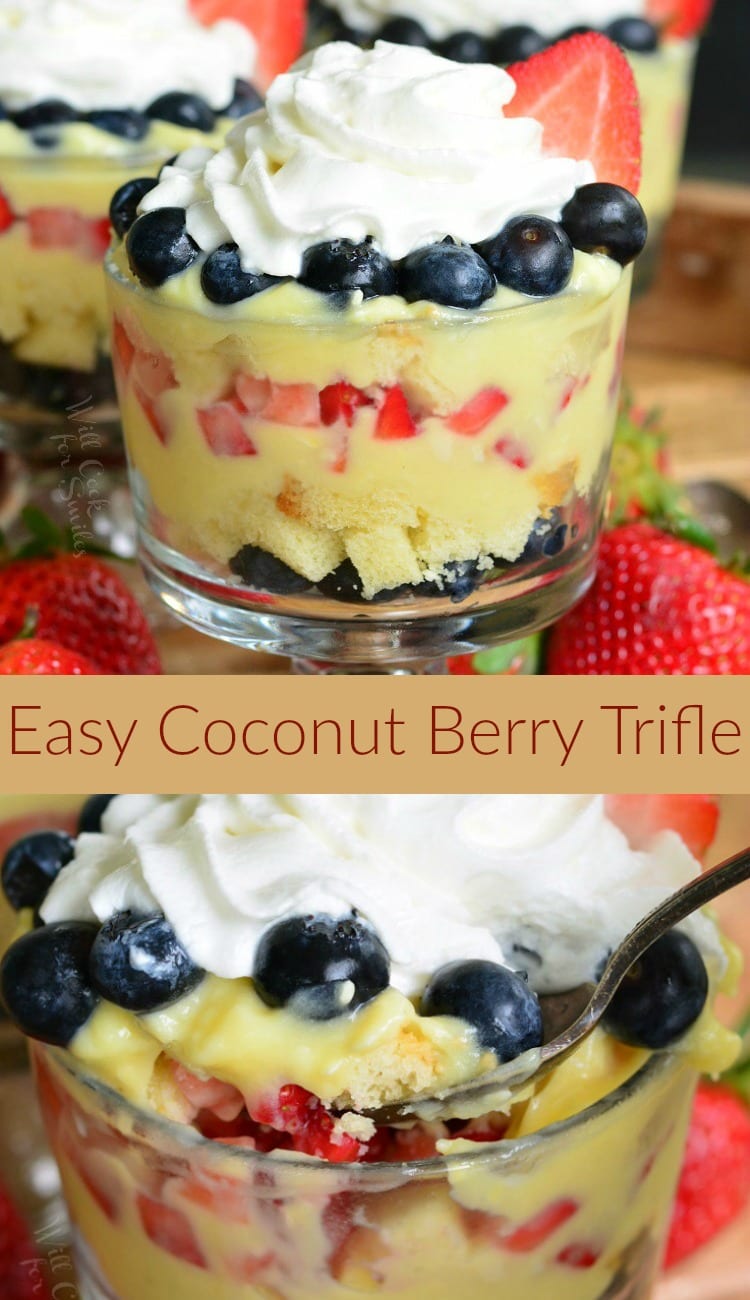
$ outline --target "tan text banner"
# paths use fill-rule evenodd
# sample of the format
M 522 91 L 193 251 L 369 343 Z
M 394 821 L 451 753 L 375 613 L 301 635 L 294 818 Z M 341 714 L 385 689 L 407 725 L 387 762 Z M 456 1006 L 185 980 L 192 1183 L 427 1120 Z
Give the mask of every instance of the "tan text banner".
M 319 678 L 243 677 L 84 678 L 0 679 L 0 788 L 4 793 L 117 791 L 353 791 L 472 792 L 553 790 L 750 792 L 750 678 L 453 678 L 323 677 Z

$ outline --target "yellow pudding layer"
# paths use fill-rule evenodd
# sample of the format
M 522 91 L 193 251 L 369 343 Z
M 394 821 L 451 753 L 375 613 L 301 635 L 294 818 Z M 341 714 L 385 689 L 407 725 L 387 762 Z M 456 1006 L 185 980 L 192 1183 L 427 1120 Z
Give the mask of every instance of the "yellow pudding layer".
M 166 158 L 197 144 L 218 148 L 230 123 L 222 118 L 214 133 L 206 134 L 164 122 L 155 122 L 144 141 L 134 144 L 80 122 L 63 127 L 60 146 L 52 151 L 34 147 L 28 134 L 8 122 L 0 122 L 0 194 L 9 205 L 15 220 L 6 230 L 0 229 L 0 278 L 4 288 L 0 300 L 0 341 L 11 346 L 19 361 L 86 371 L 94 369 L 99 353 L 108 351 L 107 313 L 101 263 L 105 241 L 94 227 L 106 221 L 112 194 L 132 177 L 156 174 Z M 33 232 L 35 215 L 42 212 L 47 229 L 61 231 L 59 237 L 51 232 L 42 244 Z
M 642 116 L 642 179 L 638 197 L 652 226 L 657 227 L 669 217 L 673 206 L 680 172 L 697 45 L 692 41 L 667 40 L 662 43 L 657 51 L 647 54 L 627 53 L 638 86 Z
M 363 1109 L 436 1086 L 448 1086 L 471 1078 L 494 1062 L 492 1054 L 482 1053 L 468 1024 L 448 1017 L 419 1017 L 412 1003 L 395 989 L 388 989 L 351 1016 L 324 1022 L 307 1021 L 283 1009 L 271 1009 L 261 1001 L 249 980 L 230 981 L 207 975 L 196 991 L 160 1012 L 138 1017 L 104 1002 L 76 1037 L 71 1049 L 78 1060 L 135 1104 L 162 1110 L 165 1096 L 159 1092 L 160 1072 L 155 1068 L 162 1051 L 200 1075 L 231 1083 L 250 1099 L 275 1092 L 286 1083 L 298 1084 L 328 1103 Z
M 323 296 L 289 282 L 228 309 L 210 305 L 200 290 L 198 266 L 149 292 L 133 282 L 122 247 L 113 257 L 109 293 L 117 330 L 127 339 L 125 364 L 116 367 L 120 404 L 131 465 L 146 485 L 162 539 L 217 571 L 247 542 L 271 552 L 314 583 L 348 557 L 359 570 L 366 598 L 382 590 L 436 576 L 451 561 L 497 557 L 511 561 L 519 556 L 537 518 L 589 491 L 602 474 L 611 441 L 631 274 L 601 255 L 578 254 L 568 290 L 550 299 L 533 299 L 502 289 L 476 313 L 383 297 L 336 310 Z M 326 426 L 316 413 L 321 390 L 343 382 L 368 395 L 350 417 Z M 381 436 L 378 414 L 389 390 L 400 387 L 414 422 L 413 437 Z M 220 403 L 245 440 L 243 455 L 212 449 L 204 427 Z M 503 405 L 476 430 L 457 432 L 451 422 L 472 400 L 501 392 Z M 241 395 L 252 405 L 258 386 L 271 399 L 265 410 L 244 410 Z M 301 413 L 288 416 L 290 395 L 301 402 Z

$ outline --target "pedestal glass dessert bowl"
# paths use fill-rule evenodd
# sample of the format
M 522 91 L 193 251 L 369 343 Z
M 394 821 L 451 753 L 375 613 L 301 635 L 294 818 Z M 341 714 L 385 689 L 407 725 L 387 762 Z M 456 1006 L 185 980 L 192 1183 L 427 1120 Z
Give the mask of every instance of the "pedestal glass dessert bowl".
M 110 199 L 130 179 L 139 176 L 142 194 L 167 159 L 192 146 L 219 145 L 234 119 L 262 102 L 248 79 L 259 66 L 257 43 L 244 24 L 222 20 L 219 5 L 203 27 L 184 0 L 133 0 L 127 7 L 92 5 L 83 0 L 62 0 L 51 7 L 28 0 L 0 15 L 0 274 L 4 286 L 0 308 L 0 447 L 26 465 L 41 496 L 56 489 L 75 488 L 83 509 L 95 514 L 90 498 L 96 495 L 98 511 L 123 465 L 122 438 L 111 367 L 102 263 L 111 238 Z
M 658 1267 L 695 1083 L 701 1072 L 719 1073 L 734 1061 L 740 1041 L 715 1019 L 715 997 L 735 984 L 739 959 L 709 914 L 696 912 L 656 939 L 624 977 L 597 1026 L 549 1070 L 510 1090 L 481 1091 L 501 1067 L 520 1066 L 547 1041 L 550 1013 L 597 974 L 639 918 L 701 872 L 679 836 L 666 830 L 640 850 L 632 848 L 601 796 L 317 795 L 95 796 L 84 809 L 78 839 L 30 836 L 15 844 L 3 862 L 3 889 L 16 915 L 16 929 L 0 962 L 0 990 L 9 1015 L 30 1040 L 41 1105 L 68 1202 L 84 1300 L 287 1300 L 372 1292 L 415 1300 L 452 1300 L 468 1286 L 482 1300 L 501 1294 L 515 1300 L 646 1300 Z
M 642 210 L 625 186 L 593 180 L 608 165 L 541 153 L 542 127 L 521 103 L 512 117 L 513 81 L 498 68 L 466 68 L 428 53 L 381 44 L 369 54 L 344 43 L 321 49 L 270 89 L 267 109 L 239 122 L 218 154 L 189 151 L 167 168 L 107 261 L 115 366 L 143 562 L 150 581 L 173 611 L 200 629 L 247 646 L 355 667 L 432 659 L 513 638 L 551 622 L 582 594 L 593 577 L 624 344 L 632 261 L 646 237 Z M 596 65 L 613 60 L 624 77 L 622 138 L 633 138 L 613 168 L 637 173 L 638 119 L 633 79 L 616 47 L 598 37 Z M 444 152 L 429 147 L 436 134 L 444 139 Z

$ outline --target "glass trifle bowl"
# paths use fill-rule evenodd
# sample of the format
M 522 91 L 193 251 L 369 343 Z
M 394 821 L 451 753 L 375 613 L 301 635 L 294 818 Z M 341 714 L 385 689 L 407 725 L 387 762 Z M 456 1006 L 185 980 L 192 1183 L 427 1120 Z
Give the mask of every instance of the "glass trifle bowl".
M 303 1300 L 372 1291 L 421 1300 L 451 1300 L 467 1284 L 482 1298 L 505 1294 L 512 1300 L 646 1300 L 658 1265 L 698 1071 L 720 1071 L 736 1056 L 737 1040 L 713 1016 L 714 995 L 736 975 L 736 959 L 708 915 L 698 914 L 652 946 L 602 1025 L 549 1073 L 514 1094 L 464 1095 L 458 1106 L 424 1110 L 424 1101 L 540 1046 L 551 1003 L 592 973 L 643 911 L 701 869 L 672 831 L 636 852 L 608 816 L 601 796 L 403 796 L 115 796 L 57 871 L 50 851 L 40 872 L 18 852 L 2 880 L 19 925 L 0 967 L 2 994 L 10 1014 L 31 1040 L 39 1094 L 71 1215 L 82 1295 L 88 1300 L 161 1300 L 172 1291 L 186 1300 Z M 377 1115 L 393 1104 L 406 1106 L 407 1115 Z
M 87 464 L 83 496 L 101 495 L 110 471 L 123 463 L 122 440 L 111 369 L 102 263 L 120 212 L 109 213 L 111 196 L 134 177 L 143 178 L 131 201 L 153 183 L 164 161 L 192 145 L 219 145 L 233 121 L 262 101 L 248 80 L 258 65 L 257 43 L 246 26 L 214 14 L 206 27 L 193 16 L 186 0 L 137 0 L 125 7 L 82 0 L 57 0 L 51 5 L 28 0 L 0 9 L 0 266 L 4 287 L 0 311 L 0 446 L 38 473 L 46 467 L 51 490 Z
M 552 0 L 475 0 L 453 5 L 431 0 L 314 0 L 310 11 L 309 40 L 348 39 L 367 46 L 380 39 L 425 46 L 452 58 L 472 62 L 490 61 L 509 66 L 534 57 L 551 44 L 583 32 L 600 32 L 617 42 L 627 55 L 637 83 L 643 120 L 642 180 L 639 195 L 650 224 L 646 255 L 636 264 L 635 289 L 646 289 L 656 268 L 663 230 L 673 208 L 680 171 L 698 40 L 713 7 L 712 0 L 695 4 L 688 0 L 567 0 L 563 6 Z
M 466 68 L 428 53 L 380 43 L 371 53 L 343 44 L 324 47 L 273 84 L 266 108 L 237 125 L 218 155 L 189 151 L 168 168 L 107 263 L 116 375 L 143 559 L 149 579 L 172 609 L 200 629 L 252 647 L 353 666 L 424 660 L 513 637 L 552 621 L 582 593 L 592 578 L 623 353 L 632 260 L 646 235 L 638 201 L 623 186 L 596 183 L 592 163 L 542 153 L 540 123 L 510 114 L 515 85 L 499 68 Z M 614 195 L 619 235 L 591 230 L 592 211 Z M 626 69 L 630 111 L 637 116 L 633 81 L 615 47 L 608 47 Z M 430 148 L 436 134 L 445 140 L 444 158 Z M 467 133 L 474 129 L 477 147 L 467 153 Z

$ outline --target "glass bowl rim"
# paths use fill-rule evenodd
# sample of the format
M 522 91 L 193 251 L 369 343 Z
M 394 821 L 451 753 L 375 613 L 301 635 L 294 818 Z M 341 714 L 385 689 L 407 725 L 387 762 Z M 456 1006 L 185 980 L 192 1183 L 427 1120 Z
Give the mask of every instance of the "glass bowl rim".
M 158 1148 L 159 1134 L 166 1134 L 176 1146 L 202 1153 L 208 1151 L 251 1167 L 272 1164 L 284 1170 L 324 1171 L 329 1175 L 338 1171 L 351 1174 L 355 1171 L 366 1180 L 369 1171 L 382 1175 L 389 1170 L 394 1176 L 427 1178 L 469 1166 L 473 1167 L 519 1156 L 540 1146 L 546 1138 L 563 1135 L 596 1120 L 624 1103 L 647 1086 L 674 1071 L 676 1075 L 690 1068 L 686 1059 L 674 1051 L 655 1052 L 618 1088 L 571 1116 L 523 1137 L 476 1144 L 477 1150 L 457 1152 L 414 1160 L 370 1162 L 331 1162 L 297 1153 L 266 1153 L 207 1138 L 190 1126 L 148 1110 L 122 1096 L 115 1088 L 94 1076 L 66 1050 L 35 1041 L 31 1044 L 33 1052 L 50 1055 L 57 1066 L 94 1096 L 106 1108 L 118 1108 L 134 1121 L 134 1136 Z

